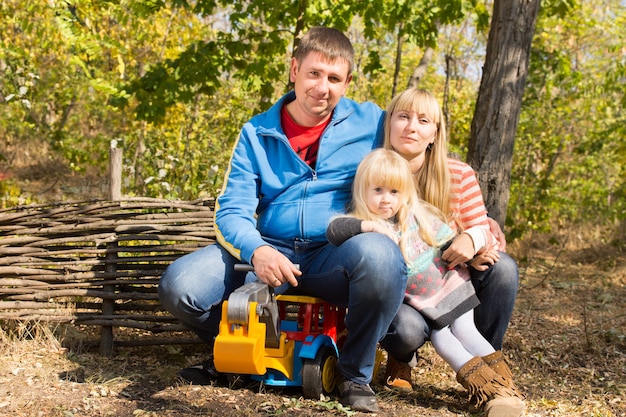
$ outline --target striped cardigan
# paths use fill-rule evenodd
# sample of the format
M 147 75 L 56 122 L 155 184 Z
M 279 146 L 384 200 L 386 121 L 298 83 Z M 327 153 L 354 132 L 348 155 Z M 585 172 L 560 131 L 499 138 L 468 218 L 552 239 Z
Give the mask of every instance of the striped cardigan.
M 490 231 L 487 219 L 487 213 L 480 187 L 473 169 L 467 164 L 461 161 L 450 158 L 448 164 L 451 177 L 451 208 L 452 218 L 450 222 L 450 226 L 454 231 L 467 233 L 471 236 L 477 253 L 482 249 L 487 249 L 489 248 L 498 249 L 498 244 L 497 240 Z

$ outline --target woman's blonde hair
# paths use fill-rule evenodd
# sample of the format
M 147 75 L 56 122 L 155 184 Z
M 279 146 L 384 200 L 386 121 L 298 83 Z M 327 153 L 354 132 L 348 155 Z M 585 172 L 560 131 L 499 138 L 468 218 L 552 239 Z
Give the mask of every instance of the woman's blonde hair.
M 410 224 L 411 216 L 415 216 L 416 221 L 420 225 L 419 232 L 422 239 L 431 246 L 436 246 L 434 237 L 431 232 L 432 216 L 437 214 L 435 209 L 419 199 L 414 183 L 413 177 L 408 162 L 400 155 L 394 151 L 380 148 L 371 152 L 362 160 L 357 169 L 353 185 L 352 202 L 349 214 L 360 219 L 382 222 L 381 218 L 376 214 L 370 211 L 367 205 L 367 189 L 372 185 L 378 185 L 397 190 L 399 194 L 399 209 L 392 222 L 400 233 L 400 248 L 404 251 L 408 228 Z
M 448 163 L 448 153 L 445 123 L 439 102 L 430 91 L 417 88 L 410 88 L 400 93 L 393 98 L 386 110 L 384 132 L 384 148 L 393 150 L 390 141 L 390 121 L 393 114 L 398 111 L 410 111 L 426 116 L 436 124 L 437 130 L 434 142 L 426 148 L 424 164 L 414 176 L 419 197 L 435 207 L 442 212 L 448 221 L 452 220 L 451 205 L 451 181 Z

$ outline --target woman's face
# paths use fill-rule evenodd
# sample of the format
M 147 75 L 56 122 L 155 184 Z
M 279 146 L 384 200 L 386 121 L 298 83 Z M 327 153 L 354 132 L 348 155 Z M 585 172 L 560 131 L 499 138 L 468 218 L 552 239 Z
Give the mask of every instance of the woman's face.
M 390 118 L 390 123 L 389 138 L 391 147 L 406 159 L 410 161 L 416 158 L 423 158 L 426 148 L 435 141 L 437 130 L 437 125 L 432 119 L 423 114 L 419 114 L 413 111 L 395 110 Z

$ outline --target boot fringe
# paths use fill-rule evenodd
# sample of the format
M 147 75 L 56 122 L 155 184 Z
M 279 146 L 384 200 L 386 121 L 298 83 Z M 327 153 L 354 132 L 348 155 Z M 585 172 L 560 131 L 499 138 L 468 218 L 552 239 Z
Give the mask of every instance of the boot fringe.
M 478 407 L 482 407 L 490 400 L 496 397 L 518 397 L 516 391 L 508 386 L 507 380 L 493 370 L 479 357 L 474 357 L 460 369 L 457 375 L 457 381 L 467 389 L 469 394 L 469 401 Z
M 498 374 L 504 378 L 506 387 L 514 391 L 516 396 L 520 398 L 520 399 L 524 399 L 524 396 L 514 383 L 513 378 L 513 373 L 508 365 L 504 356 L 500 350 L 497 351 L 482 358 L 485 363 Z

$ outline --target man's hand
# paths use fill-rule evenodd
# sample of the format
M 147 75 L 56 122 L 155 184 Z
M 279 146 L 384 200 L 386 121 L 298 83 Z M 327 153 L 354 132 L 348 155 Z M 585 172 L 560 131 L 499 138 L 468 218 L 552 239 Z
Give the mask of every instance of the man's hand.
M 251 261 L 256 275 L 258 279 L 272 287 L 277 287 L 287 282 L 295 288 L 298 284 L 297 277 L 303 274 L 288 258 L 271 246 L 265 245 L 256 249 L 253 254 Z
M 491 233 L 492 233 L 499 243 L 499 250 L 506 253 L 506 245 L 507 245 L 505 236 L 498 222 L 488 216 L 488 221 Z

